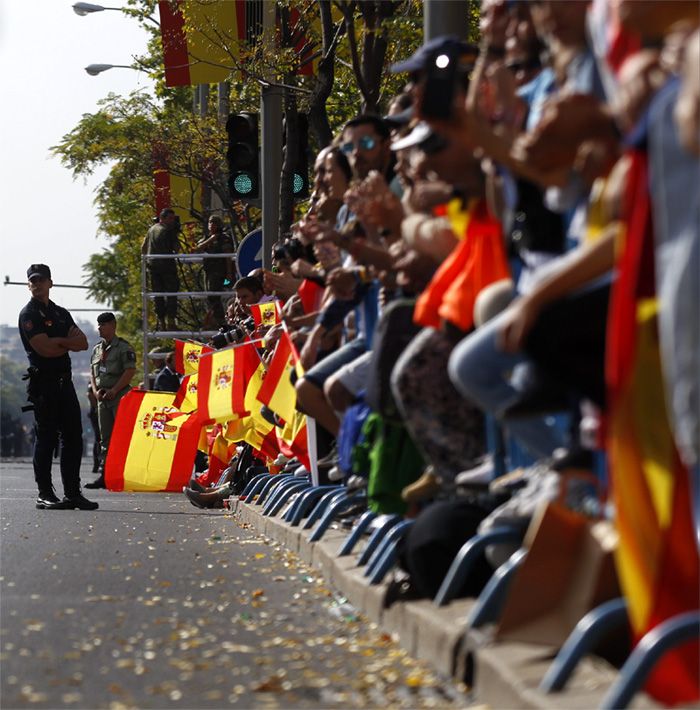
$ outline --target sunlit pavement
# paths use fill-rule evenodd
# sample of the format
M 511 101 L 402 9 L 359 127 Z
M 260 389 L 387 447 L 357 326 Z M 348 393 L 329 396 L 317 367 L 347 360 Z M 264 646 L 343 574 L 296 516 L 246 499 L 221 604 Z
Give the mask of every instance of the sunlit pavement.
M 6 461 L 0 465 L 0 651 L 1 685 L 0 708 L 79 708 L 368 707 L 466 707 L 469 698 L 451 682 L 436 676 L 427 665 L 412 659 L 388 637 L 354 611 L 314 572 L 283 548 L 233 520 L 225 511 L 197 510 L 180 494 L 138 494 L 85 491 L 101 505 L 97 512 L 35 510 L 35 490 L 30 462 Z M 58 470 L 53 474 L 61 495 Z M 83 484 L 94 477 L 83 473 Z

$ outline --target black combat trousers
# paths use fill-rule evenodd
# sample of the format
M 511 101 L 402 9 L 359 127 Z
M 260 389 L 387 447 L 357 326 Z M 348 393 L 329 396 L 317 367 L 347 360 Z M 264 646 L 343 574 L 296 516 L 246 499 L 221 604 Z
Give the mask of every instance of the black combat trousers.
M 65 496 L 74 496 L 80 492 L 80 469 L 83 450 L 81 411 L 77 396 L 70 376 L 40 376 L 32 379 L 29 390 L 30 400 L 34 404 L 35 426 L 35 437 L 33 457 L 33 464 L 36 483 L 41 493 L 52 489 L 51 473 L 53 454 L 56 447 L 60 442 L 60 470 Z
M 177 272 L 162 272 L 150 270 L 151 287 L 154 292 L 171 292 L 175 293 L 179 291 L 179 278 Z M 174 319 L 177 315 L 177 310 L 178 300 L 176 296 L 168 297 L 159 296 L 154 298 L 155 311 L 158 319 L 162 319 L 167 316 Z

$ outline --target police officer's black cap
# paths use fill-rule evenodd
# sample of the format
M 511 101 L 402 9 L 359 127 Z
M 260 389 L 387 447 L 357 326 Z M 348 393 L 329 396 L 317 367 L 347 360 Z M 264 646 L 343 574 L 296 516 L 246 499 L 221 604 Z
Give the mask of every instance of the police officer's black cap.
M 27 270 L 27 276 L 28 280 L 38 276 L 44 278 L 51 279 L 51 273 L 50 269 L 47 265 L 43 264 L 32 264 Z
M 101 325 L 110 322 L 116 321 L 115 315 L 111 312 L 105 312 L 100 314 L 97 318 L 97 323 Z

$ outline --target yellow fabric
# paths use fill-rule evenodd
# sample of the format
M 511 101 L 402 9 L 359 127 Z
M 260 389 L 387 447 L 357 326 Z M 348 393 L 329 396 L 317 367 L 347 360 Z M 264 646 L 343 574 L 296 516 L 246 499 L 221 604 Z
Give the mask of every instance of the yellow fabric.
M 183 347 L 183 355 L 184 375 L 194 375 L 198 372 L 199 366 L 199 358 L 205 346 L 200 343 L 188 342 L 184 342 Z
M 124 490 L 135 491 L 160 491 L 166 488 L 169 480 L 180 427 L 188 420 L 188 415 L 182 414 L 171 406 L 174 399 L 174 394 L 152 392 L 144 396 L 137 415 L 124 468 Z M 168 413 L 179 413 L 174 418 L 168 417 Z
M 240 35 L 236 10 L 237 2 L 214 0 L 186 0 L 180 4 L 185 23 L 190 79 L 190 85 L 217 83 L 228 79 L 234 62 L 238 59 L 238 39 Z M 241 28 L 244 36 L 246 28 Z

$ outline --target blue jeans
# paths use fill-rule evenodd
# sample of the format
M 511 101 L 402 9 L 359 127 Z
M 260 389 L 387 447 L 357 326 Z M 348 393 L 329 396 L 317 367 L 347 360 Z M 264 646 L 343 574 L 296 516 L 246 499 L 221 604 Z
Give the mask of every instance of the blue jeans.
M 499 315 L 479 328 L 460 342 L 453 351 L 448 364 L 448 375 L 461 394 L 489 414 L 497 415 L 518 399 L 519 391 L 512 383 L 511 374 L 517 367 L 529 363 L 524 353 L 512 354 L 498 350 L 496 339 L 504 316 Z M 510 420 L 504 425 L 508 432 L 535 457 L 546 457 L 551 455 L 555 449 L 566 445 L 562 433 L 544 419 L 535 417 Z

